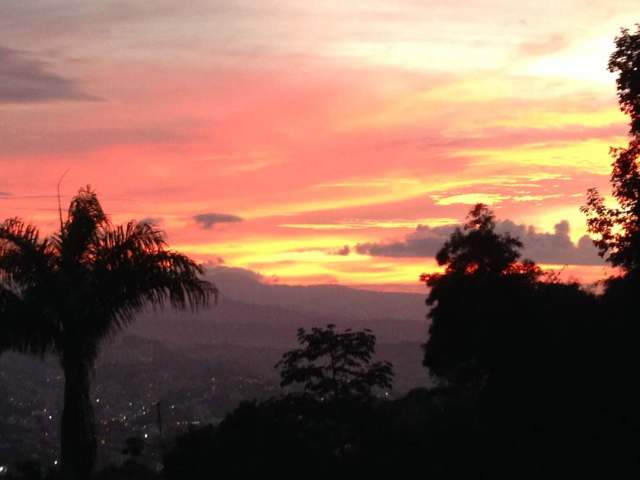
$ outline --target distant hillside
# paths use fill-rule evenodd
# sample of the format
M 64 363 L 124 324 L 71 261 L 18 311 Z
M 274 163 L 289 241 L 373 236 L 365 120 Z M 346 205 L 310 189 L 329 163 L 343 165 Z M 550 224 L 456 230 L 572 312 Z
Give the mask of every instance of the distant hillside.
M 408 341 L 423 342 L 427 331 L 427 320 L 411 320 L 396 318 L 373 317 L 369 319 L 349 318 L 347 316 L 315 315 L 274 306 L 253 304 L 222 298 L 217 306 L 194 313 L 167 311 L 149 312 L 141 316 L 131 329 L 132 333 L 176 345 L 219 344 L 223 343 L 250 346 L 261 346 L 280 347 L 294 345 L 296 331 L 300 327 L 322 326 L 332 322 L 342 328 L 370 328 L 377 335 L 380 342 L 391 343 Z
M 423 296 L 418 294 L 365 291 L 341 286 L 320 285 L 316 286 L 294 286 L 274 285 L 262 283 L 260 277 L 247 270 L 224 268 L 215 268 L 208 275 L 222 291 L 218 305 L 195 313 L 169 311 L 151 311 L 142 315 L 132 328 L 132 333 L 179 346 L 215 344 L 227 344 L 262 347 L 289 347 L 295 343 L 295 335 L 298 328 L 324 325 L 334 323 L 342 328 L 369 328 L 375 332 L 380 343 L 423 342 L 427 333 L 426 308 Z
M 218 267 L 209 270 L 208 277 L 220 287 L 222 299 L 231 299 L 258 305 L 271 305 L 326 318 L 347 318 L 353 320 L 368 320 L 376 318 L 384 318 L 423 321 L 426 313 L 425 294 L 368 291 L 335 285 L 294 286 L 265 283 L 260 276 L 248 270 L 233 268 Z

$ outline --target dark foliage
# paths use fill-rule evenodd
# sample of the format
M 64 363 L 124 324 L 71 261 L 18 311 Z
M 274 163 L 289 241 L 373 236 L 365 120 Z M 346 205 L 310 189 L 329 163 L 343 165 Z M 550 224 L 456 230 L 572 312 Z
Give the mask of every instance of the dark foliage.
M 396 402 L 363 403 L 351 400 L 320 402 L 309 397 L 289 396 L 264 402 L 252 402 L 243 404 L 225 419 L 219 427 L 204 427 L 195 429 L 177 438 L 173 447 L 165 457 L 165 474 L 167 479 L 205 479 L 232 473 L 239 476 L 264 475 L 284 477 L 326 478 L 332 475 L 398 475 L 418 468 L 426 474 L 441 474 L 447 472 L 457 475 L 468 474 L 475 468 L 473 462 L 459 462 L 460 446 L 471 442 L 467 410 L 460 402 L 452 402 L 445 407 L 439 394 L 420 391 Z M 439 460 L 430 462 L 431 457 Z
M 617 88 L 617 94 L 621 110 L 631 118 L 630 135 L 637 138 L 640 137 L 640 24 L 636 24 L 636 31 L 632 33 L 628 29 L 623 28 L 620 35 L 615 40 L 616 49 L 610 57 L 608 67 L 610 72 L 618 74 L 616 82 Z
M 95 475 L 95 480 L 159 480 L 163 478 L 162 475 L 145 466 L 133 461 L 127 461 L 120 465 L 113 465 L 105 468 Z
M 640 155 L 640 24 L 634 34 L 623 28 L 620 36 L 616 37 L 616 49 L 609 59 L 609 70 L 617 75 L 617 91 L 620 109 L 630 116 L 630 139 L 627 147 L 610 149 L 614 159 L 611 179 L 613 196 L 617 202 L 617 206 L 609 207 L 596 189 L 589 189 L 586 204 L 582 209 L 586 215 L 589 231 L 596 236 L 595 243 L 603 257 L 615 267 L 620 267 L 626 275 L 630 275 L 637 281 L 640 274 L 640 172 L 638 166 L 638 159 Z
M 7 470 L 2 472 L 1 478 L 5 480 L 54 480 L 58 478 L 57 472 L 49 468 L 46 468 L 36 461 L 29 460 L 27 461 L 18 462 L 8 467 L 4 466 L 2 467 Z
M 431 307 L 429 316 L 432 321 L 425 349 L 424 365 L 436 376 L 455 384 L 480 386 L 486 382 L 488 375 L 494 374 L 512 358 L 521 352 L 522 342 L 515 341 L 514 335 L 536 315 L 531 307 L 539 305 L 535 298 L 535 286 L 543 272 L 530 261 L 519 262 L 521 242 L 507 234 L 495 233 L 495 216 L 486 206 L 479 204 L 472 209 L 463 230 L 457 229 L 437 254 L 438 263 L 446 267 L 445 273 L 428 275 L 424 277 L 430 290 L 426 303 Z
M 496 276 L 501 275 L 514 265 L 520 256 L 519 249 L 523 246 L 521 241 L 507 233 L 498 235 L 495 231 L 495 216 L 486 205 L 478 204 L 468 214 L 467 221 L 462 230 L 457 228 L 436 255 L 436 259 L 439 265 L 446 265 L 446 274 L 468 274 L 472 273 L 478 276 Z M 433 282 L 436 277 L 431 277 Z
M 619 289 L 628 288 L 629 282 L 610 282 L 606 296 L 598 297 L 575 284 L 564 284 L 545 274 L 532 262 L 520 261 L 519 242 L 509 236 L 495 234 L 492 214 L 484 206 L 475 206 L 464 230 L 455 232 L 437 257 L 446 267 L 444 274 L 425 276 L 430 291 L 427 302 L 432 308 L 429 315 L 432 321 L 425 349 L 424 363 L 435 377 L 470 401 L 473 434 L 482 436 L 481 452 L 473 478 L 555 478 L 570 477 L 593 478 L 633 478 L 639 471 L 640 455 L 629 453 L 640 446 L 640 441 L 632 436 L 640 418 L 632 405 L 640 400 L 640 389 L 630 379 L 640 358 L 633 347 L 639 329 L 623 319 L 629 312 L 619 317 L 614 314 L 618 300 L 607 301 L 614 284 Z
M 285 387 L 294 384 L 302 384 L 305 393 L 319 400 L 326 400 L 350 398 L 370 398 L 374 389 L 391 389 L 393 376 L 392 365 L 388 362 L 373 362 L 376 338 L 370 330 L 356 331 L 349 329 L 343 332 L 337 332 L 334 324 L 323 328 L 313 327 L 309 333 L 303 328 L 298 330 L 297 337 L 301 347 L 286 353 L 276 366 L 281 372 L 281 386 Z

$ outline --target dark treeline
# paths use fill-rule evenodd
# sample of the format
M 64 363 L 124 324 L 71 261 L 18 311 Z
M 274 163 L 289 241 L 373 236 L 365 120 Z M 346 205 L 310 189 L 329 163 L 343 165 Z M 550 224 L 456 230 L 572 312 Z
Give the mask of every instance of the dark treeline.
M 640 25 L 635 33 L 623 29 L 608 67 L 618 76 L 617 89 L 621 109 L 630 116 L 629 145 L 613 150 L 612 193 L 618 204 L 610 208 L 598 191 L 590 190 L 583 210 L 599 253 L 617 272 L 597 289 L 589 290 L 576 283 L 566 283 L 521 256 L 522 242 L 511 235 L 496 233 L 494 213 L 482 203 L 472 208 L 463 227 L 455 231 L 436 255 L 443 273 L 424 275 L 431 326 L 425 337 L 423 365 L 435 382 L 434 388 L 414 390 L 402 398 L 390 399 L 393 365 L 374 359 L 376 340 L 371 331 L 339 331 L 333 326 L 298 331 L 299 348 L 285 354 L 277 365 L 282 379 L 283 395 L 268 400 L 243 403 L 219 424 L 194 428 L 165 444 L 162 474 L 153 473 L 138 462 L 142 445 L 133 438 L 125 450 L 130 457 L 124 465 L 100 472 L 99 478 L 209 479 L 219 475 L 294 475 L 312 478 L 331 475 L 417 475 L 439 479 L 640 478 L 640 323 L 636 306 L 640 291 Z M 123 230 L 111 230 L 92 192 L 84 191 L 75 201 L 58 237 L 41 242 L 34 231 L 13 220 L 0 227 L 0 267 L 4 285 L 0 292 L 2 315 L 0 349 L 59 353 L 67 377 L 66 408 L 87 409 L 88 373 L 103 336 L 126 325 L 145 301 L 180 306 L 204 304 L 213 287 L 197 280 L 198 267 L 186 258 L 165 250 L 162 237 L 148 226 L 133 224 Z M 70 410 L 63 422 L 63 478 L 88 478 L 96 448 L 90 411 Z M 99 323 L 84 323 L 84 318 L 96 318 Z

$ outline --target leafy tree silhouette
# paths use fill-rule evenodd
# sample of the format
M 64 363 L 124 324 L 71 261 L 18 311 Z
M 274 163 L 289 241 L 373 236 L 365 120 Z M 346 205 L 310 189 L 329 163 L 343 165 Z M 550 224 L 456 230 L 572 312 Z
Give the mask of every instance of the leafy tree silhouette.
M 436 258 L 439 264 L 446 267 L 444 273 L 431 274 L 422 276 L 430 290 L 426 303 L 432 308 L 428 315 L 432 321 L 429 331 L 429 339 L 423 346 L 425 354 L 423 363 L 436 376 L 453 384 L 482 386 L 490 372 L 506 364 L 506 357 L 513 354 L 510 347 L 513 342 L 502 341 L 512 332 L 512 324 L 508 321 L 517 311 L 522 315 L 529 315 L 526 306 L 530 305 L 533 286 L 543 272 L 530 260 L 520 261 L 521 242 L 507 233 L 501 234 L 495 232 L 495 216 L 485 204 L 477 204 L 470 212 L 462 229 L 456 229 L 449 239 L 437 253 Z
M 498 235 L 495 231 L 495 215 L 485 204 L 476 204 L 467 216 L 467 221 L 462 230 L 458 227 L 437 253 L 436 258 L 439 265 L 446 265 L 446 274 L 473 274 L 477 276 L 492 276 L 506 274 L 509 269 L 515 268 L 515 263 L 520 257 L 519 249 L 523 246 L 521 241 L 507 233 Z M 435 280 L 436 276 L 430 277 Z
M 606 374 L 602 376 L 601 391 L 606 393 L 608 401 L 602 403 L 610 408 L 606 426 L 617 434 L 609 436 L 617 441 L 608 447 L 611 456 L 622 450 L 638 451 L 638 441 L 629 433 L 637 431 L 640 420 L 637 406 L 640 399 L 640 384 L 633 380 L 637 375 L 637 367 L 640 361 L 637 339 L 640 335 L 640 325 L 637 320 L 638 297 L 640 293 L 640 170 L 639 166 L 640 150 L 640 24 L 636 24 L 635 33 L 625 28 L 615 40 L 615 49 L 609 59 L 608 70 L 617 75 L 616 84 L 620 110 L 630 117 L 628 146 L 610 149 L 613 161 L 610 179 L 615 206 L 608 205 L 596 189 L 590 189 L 587 194 L 587 201 L 581 210 L 586 214 L 588 231 L 595 236 L 594 242 L 603 258 L 618 271 L 604 282 L 605 287 L 599 302 L 606 321 L 601 323 L 598 339 L 598 346 Z M 632 472 L 629 477 L 638 475 L 640 462 L 636 456 L 632 461 L 620 461 L 621 469 Z
M 80 190 L 70 203 L 66 220 L 60 215 L 60 230 L 53 236 L 41 238 L 37 228 L 16 218 L 8 219 L 0 227 L 0 351 L 9 349 L 38 354 L 53 353 L 58 354 L 65 377 L 64 404 L 61 427 L 61 452 L 63 477 L 68 480 L 86 480 L 91 476 L 96 456 L 96 436 L 90 390 L 91 372 L 103 340 L 126 327 L 146 305 L 198 308 L 207 304 L 211 295 L 216 295 L 217 291 L 213 285 L 199 278 L 202 269 L 188 257 L 168 249 L 162 232 L 147 223 L 130 222 L 121 226 L 113 226 L 103 211 L 94 191 L 88 187 Z
M 604 347 L 602 322 L 598 323 L 600 311 L 595 296 L 574 283 L 561 283 L 556 276 L 545 273 L 533 261 L 521 259 L 522 242 L 510 235 L 495 232 L 495 215 L 484 205 L 476 205 L 471 211 L 463 228 L 455 231 L 437 254 L 437 261 L 445 268 L 444 272 L 423 277 L 430 289 L 427 300 L 431 322 L 428 341 L 424 344 L 424 364 L 441 383 L 440 387 L 471 401 L 472 422 L 483 442 L 475 446 L 484 471 L 478 478 L 510 478 L 522 465 L 537 464 L 541 470 L 532 473 L 535 478 L 548 476 L 556 469 L 578 472 L 588 463 L 578 461 L 585 448 L 586 430 L 597 439 L 601 435 L 596 422 L 591 419 L 596 411 L 607 411 L 611 404 L 604 393 L 594 392 L 593 378 L 608 375 L 613 365 L 593 354 L 594 349 Z
M 297 331 L 297 338 L 302 347 L 285 353 L 276 366 L 281 372 L 281 387 L 302 383 L 305 393 L 324 400 L 334 400 L 350 398 L 371 398 L 373 388 L 391 389 L 394 370 L 389 362 L 371 362 L 375 351 L 376 336 L 369 330 L 355 331 L 348 329 L 343 332 L 338 332 L 335 325 L 330 324 L 323 328 L 313 327 L 309 333 L 303 327 Z
M 581 208 L 587 217 L 588 231 L 596 236 L 595 244 L 604 258 L 615 267 L 620 267 L 626 275 L 638 279 L 640 275 L 640 172 L 638 166 L 638 159 L 640 155 L 640 24 L 638 24 L 636 32 L 632 33 L 627 29 L 622 29 L 621 35 L 616 38 L 616 49 L 610 57 L 608 67 L 612 73 L 617 73 L 617 94 L 621 111 L 630 116 L 629 145 L 623 148 L 611 148 L 611 154 L 614 158 L 611 180 L 613 190 L 612 194 L 617 202 L 617 207 L 607 207 L 604 199 L 595 188 L 588 191 L 586 204 Z
M 616 49 L 609 58 L 608 68 L 610 72 L 619 74 L 616 81 L 617 87 L 617 94 L 621 110 L 630 116 L 630 135 L 636 139 L 640 137 L 640 24 L 636 24 L 636 33 L 630 33 L 629 29 L 623 28 L 620 35 L 615 39 Z

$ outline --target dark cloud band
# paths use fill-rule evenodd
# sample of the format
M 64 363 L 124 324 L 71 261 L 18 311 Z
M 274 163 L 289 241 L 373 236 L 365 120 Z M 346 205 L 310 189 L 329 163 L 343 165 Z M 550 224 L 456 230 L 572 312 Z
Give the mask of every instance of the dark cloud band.
M 243 219 L 237 216 L 228 214 L 212 213 L 204 213 L 193 216 L 193 220 L 204 229 L 209 229 L 213 228 L 216 224 L 225 223 L 234 223 L 241 222 Z
M 0 103 L 30 103 L 50 101 L 94 101 L 99 99 L 85 93 L 75 81 L 59 75 L 48 70 L 46 63 L 33 57 L 30 53 L 0 46 Z
M 540 263 L 555 264 L 588 265 L 601 265 L 604 261 L 597 255 L 597 250 L 588 236 L 581 237 L 576 245 L 569 236 L 570 224 L 565 220 L 555 225 L 554 233 L 539 233 L 532 226 L 518 225 L 508 219 L 498 223 L 496 229 L 500 232 L 508 232 L 521 239 L 524 245 L 523 256 Z M 436 227 L 419 225 L 416 230 L 400 241 L 387 243 L 362 243 L 356 245 L 355 251 L 360 254 L 388 257 L 434 257 L 437 252 L 455 229 L 455 225 Z

